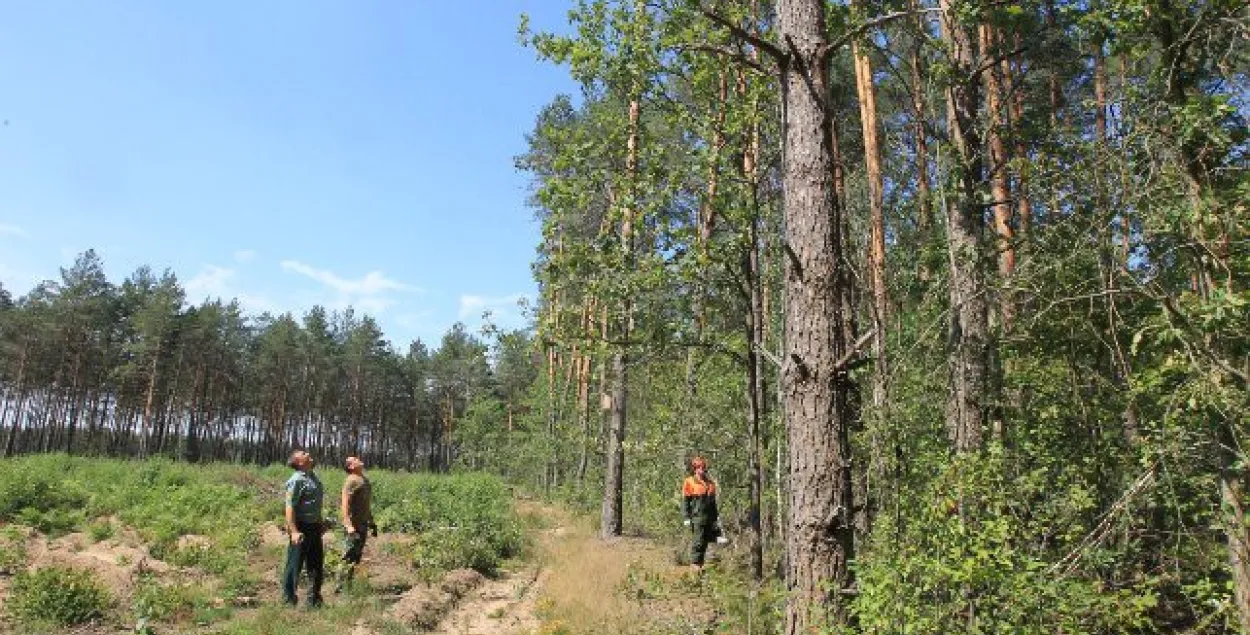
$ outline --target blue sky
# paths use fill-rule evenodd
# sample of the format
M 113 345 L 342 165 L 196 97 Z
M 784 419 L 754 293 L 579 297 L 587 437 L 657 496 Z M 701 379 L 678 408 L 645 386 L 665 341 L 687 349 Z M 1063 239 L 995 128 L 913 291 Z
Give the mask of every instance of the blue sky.
M 492 309 L 500 325 L 520 325 L 515 300 L 535 293 L 529 264 L 541 232 L 525 202 L 527 181 L 512 165 L 540 108 L 558 93 L 577 91 L 564 69 L 547 64 L 516 42 L 519 14 L 529 13 L 534 29 L 562 30 L 567 3 L 560 0 L 337 0 L 215 0 L 211 2 L 42 0 L 7 4 L 0 26 L 0 156 L 0 282 L 15 295 L 27 292 L 36 280 L 54 277 L 78 252 L 95 247 L 116 283 L 142 264 L 175 270 L 194 303 L 210 296 L 238 297 L 250 311 L 303 311 L 316 303 L 337 309 L 350 304 L 377 317 L 396 345 L 417 337 L 433 343 L 458 319 L 476 329 L 482 310 Z

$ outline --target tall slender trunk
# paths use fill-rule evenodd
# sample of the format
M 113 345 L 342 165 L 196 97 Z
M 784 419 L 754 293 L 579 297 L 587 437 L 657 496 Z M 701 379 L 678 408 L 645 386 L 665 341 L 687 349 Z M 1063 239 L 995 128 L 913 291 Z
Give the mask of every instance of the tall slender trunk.
M 858 507 L 856 526 L 861 536 L 866 537 L 870 531 L 871 516 L 868 498 L 873 486 L 884 469 L 882 465 L 880 431 L 886 419 L 889 370 L 887 355 L 888 292 L 886 280 L 886 259 L 883 184 L 876 97 L 871 61 L 860 41 L 854 41 L 852 47 L 864 149 L 866 174 L 868 182 L 870 235 L 868 249 L 868 268 L 872 299 L 873 348 L 874 366 L 872 386 L 872 408 L 874 420 L 870 428 L 870 457 L 867 468 L 859 477 L 863 482 L 863 495 L 857 494 Z M 861 0 L 854 0 L 853 6 L 862 4 Z
M 696 246 L 699 257 L 704 260 L 708 257 L 711 235 L 717 223 L 717 197 L 719 192 L 720 160 L 725 144 L 724 126 L 728 107 L 728 70 L 722 69 L 718 75 L 717 107 L 712 126 L 704 196 L 699 205 L 696 238 Z M 692 304 L 694 320 L 695 342 L 701 341 L 706 322 L 706 283 L 701 277 L 697 282 Z M 697 391 L 696 369 L 698 364 L 699 346 L 692 346 L 687 349 L 686 372 L 687 397 L 692 406 Z
M 930 242 L 933 225 L 933 196 L 931 192 L 927 125 L 928 111 L 926 104 L 924 85 L 924 73 L 921 53 L 924 40 L 920 34 L 926 31 L 924 14 L 917 14 L 917 37 L 909 52 L 909 68 L 912 87 L 910 96 L 911 102 L 912 129 L 916 169 L 917 227 L 922 246 Z M 926 258 L 919 265 L 918 277 L 925 282 L 931 279 L 933 273 Z M 910 7 L 916 10 L 916 1 L 912 0 Z
M 622 312 L 620 328 L 623 341 L 616 346 L 612 356 L 612 388 L 606 462 L 605 482 L 602 506 L 600 534 L 604 538 L 620 536 L 623 526 L 622 511 L 623 499 L 624 441 L 626 435 L 628 383 L 628 354 L 626 349 L 632 328 L 632 305 L 626 298 Z M 635 85 L 628 109 L 628 132 L 626 148 L 626 174 L 627 186 L 631 192 L 622 208 L 621 230 L 622 260 L 626 274 L 633 269 L 633 226 L 637 210 L 635 209 L 640 109 L 639 87 Z M 640 14 L 646 5 L 640 0 L 636 4 L 636 11 Z
M 159 342 L 150 360 L 142 423 L 138 441 L 138 458 L 143 459 L 148 457 L 149 437 L 152 426 L 152 419 L 158 375 L 157 369 L 161 348 Z
M 977 122 L 980 99 L 977 80 L 972 79 L 979 62 L 969 27 L 961 23 L 950 0 L 941 0 L 943 34 L 953 52 L 953 77 L 946 89 L 949 131 L 956 153 L 954 170 L 955 190 L 947 197 L 946 212 L 948 237 L 950 305 L 949 352 L 950 382 L 946 418 L 948 433 L 958 452 L 976 450 L 982 443 L 989 373 L 988 315 L 984 281 L 979 266 L 982 227 L 979 187 L 983 179 L 983 166 Z
M 1015 318 L 1014 298 L 1010 288 L 1016 265 L 1016 258 L 1014 242 L 1015 234 L 1012 222 L 1013 204 L 1009 181 L 1008 165 L 1009 161 L 1003 136 L 1006 130 L 1004 112 L 1006 105 L 1005 80 L 1000 63 L 991 63 L 981 74 L 985 89 L 988 120 L 986 132 L 989 160 L 989 176 L 999 274 L 1003 288 L 998 307 L 1003 329 L 1009 330 Z M 999 54 L 999 35 L 995 26 L 983 23 L 979 29 L 980 37 L 981 59 L 993 61 Z
M 17 437 L 21 429 L 21 424 L 24 414 L 27 391 L 25 383 L 26 368 L 29 351 L 29 341 L 24 338 L 19 357 L 19 362 L 16 381 L 16 387 L 18 403 L 15 409 L 15 414 L 6 439 L 0 458 L 8 458 L 14 455 Z
M 779 33 L 789 52 L 783 65 L 781 83 L 783 109 L 784 149 L 782 170 L 786 251 L 785 367 L 783 371 L 783 403 L 788 429 L 789 465 L 789 530 L 787 534 L 787 606 L 784 632 L 788 635 L 806 634 L 826 625 L 844 624 L 848 613 L 841 591 L 848 584 L 853 548 L 848 402 L 849 377 L 836 365 L 846 350 L 843 325 L 843 262 L 841 227 L 843 211 L 835 191 L 835 159 L 833 154 L 825 25 L 825 3 L 820 0 L 783 0 L 776 5 Z
M 547 440 L 550 445 L 544 473 L 544 488 L 549 492 L 554 485 L 557 455 L 556 428 L 557 415 L 556 410 L 556 355 L 554 347 L 549 347 L 547 353 L 547 379 L 548 383 L 547 390 L 548 405 L 547 420 Z M 511 430 L 511 416 L 509 412 L 509 430 Z
M 758 161 L 760 142 L 758 100 L 751 98 L 748 104 L 751 121 L 742 159 L 742 172 L 749 191 L 750 213 L 748 224 L 748 247 L 745 277 L 748 287 L 749 306 L 746 335 L 749 343 L 747 359 L 748 435 L 748 530 L 748 547 L 752 578 L 758 581 L 763 579 L 763 530 L 762 511 L 763 471 L 762 424 L 766 400 L 763 353 L 766 316 L 763 302 L 760 221 Z M 738 91 L 744 100 L 749 96 L 745 71 L 738 72 Z M 757 61 L 759 51 L 753 51 Z
M 591 419 L 590 408 L 590 386 L 592 378 L 592 368 L 593 360 L 588 348 L 588 353 L 581 358 L 578 376 L 578 415 L 581 433 L 580 447 L 575 476 L 577 482 L 579 486 L 584 482 L 588 466 L 592 437 L 590 423 Z M 587 304 L 584 311 L 582 325 L 584 335 L 588 340 L 594 337 L 595 331 L 594 317 L 595 311 L 595 301 L 592 297 L 587 299 Z
M 1028 152 L 1025 140 L 1024 103 L 1025 92 L 1022 85 L 1017 85 L 1017 81 L 1023 84 L 1024 70 L 1021 62 L 1013 62 L 1003 60 L 1003 72 L 1010 95 L 1008 113 L 1009 120 L 1015 143 L 1014 158 L 1022 164 L 1017 173 L 1016 202 L 1016 217 L 1019 236 L 1027 238 L 1032 228 L 1032 203 L 1028 193 L 1029 171 Z M 1014 37 L 1015 49 L 1021 49 L 1023 45 L 1021 33 L 1016 33 Z

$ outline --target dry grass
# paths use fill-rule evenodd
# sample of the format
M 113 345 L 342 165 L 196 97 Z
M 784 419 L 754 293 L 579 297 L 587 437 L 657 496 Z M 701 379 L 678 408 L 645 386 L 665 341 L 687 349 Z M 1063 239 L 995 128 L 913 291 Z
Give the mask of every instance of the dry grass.
M 627 538 L 606 542 L 599 539 L 589 521 L 571 517 L 562 510 L 545 508 L 540 513 L 555 523 L 540 538 L 541 557 L 546 571 L 539 597 L 539 613 L 544 625 L 540 632 L 544 635 L 594 635 L 638 634 L 654 632 L 703 632 L 711 615 L 707 602 L 695 595 L 697 583 L 688 568 L 675 566 L 668 549 L 649 541 Z M 647 593 L 642 587 L 658 589 L 658 594 Z M 689 630 L 680 624 L 696 625 Z

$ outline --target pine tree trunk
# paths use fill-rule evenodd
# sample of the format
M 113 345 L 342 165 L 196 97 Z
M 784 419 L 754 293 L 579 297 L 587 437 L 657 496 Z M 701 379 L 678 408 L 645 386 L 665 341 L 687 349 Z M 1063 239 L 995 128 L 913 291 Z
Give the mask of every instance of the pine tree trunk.
M 859 505 L 856 527 L 861 537 L 866 537 L 871 529 L 871 509 L 868 503 L 872 483 L 878 481 L 884 470 L 880 457 L 882 442 L 880 432 L 886 419 L 889 372 L 886 345 L 888 317 L 888 292 L 886 280 L 886 259 L 883 184 L 876 98 L 871 61 L 860 42 L 854 41 L 852 45 L 865 158 L 865 164 L 869 195 L 869 223 L 870 229 L 868 261 L 869 280 L 872 294 L 873 354 L 872 410 L 875 421 L 870 428 L 871 457 L 866 471 L 858 477 L 863 480 L 862 494 L 857 492 L 856 497 Z M 862 1 L 856 0 L 852 6 L 862 6 Z
M 612 358 L 612 380 L 609 429 L 607 439 L 605 480 L 600 529 L 601 537 L 605 539 L 621 535 L 623 527 L 622 513 L 623 499 L 623 478 L 625 426 L 627 419 L 626 407 L 628 358 L 624 352 L 616 352 Z
M 15 414 L 0 458 L 8 458 L 14 455 L 17 437 L 20 431 L 20 426 L 24 414 L 27 391 L 25 384 L 25 376 L 29 347 L 29 341 L 24 339 L 20 354 L 16 381 L 18 402 L 15 410 Z
M 779 33 L 789 52 L 781 77 L 785 143 L 782 169 L 786 250 L 785 367 L 783 371 L 783 406 L 788 428 L 789 466 L 789 530 L 787 534 L 787 602 L 785 634 L 806 634 L 827 625 L 843 624 L 848 614 L 840 591 L 848 584 L 853 548 L 849 434 L 847 415 L 848 378 L 836 365 L 846 349 L 843 327 L 841 209 L 835 193 L 835 163 L 828 100 L 829 86 L 826 61 L 825 4 L 820 0 L 782 0 L 777 6 Z
M 158 375 L 157 366 L 161 348 L 158 344 L 150 363 L 148 382 L 145 397 L 145 403 L 141 429 L 139 433 L 139 441 L 138 458 L 145 459 L 148 455 L 149 435 L 152 428 L 153 409 Z
M 617 345 L 612 357 L 612 389 L 609 428 L 607 438 L 607 457 L 600 529 L 601 537 L 606 538 L 620 535 L 623 527 L 622 515 L 624 452 L 623 444 L 626 432 L 627 412 L 628 355 L 625 349 L 632 330 L 632 308 L 627 298 L 624 302 L 621 320 L 622 342 Z M 632 190 L 636 189 L 640 111 L 640 102 L 638 97 L 630 100 L 628 111 L 628 132 L 626 152 L 626 172 L 627 186 Z M 629 196 L 622 210 L 621 236 L 623 262 L 626 273 L 632 269 L 633 250 L 634 196 Z M 642 2 L 638 2 L 637 11 L 642 9 Z
M 1005 124 L 1004 110 L 1006 103 L 1003 74 L 999 63 L 992 63 L 982 73 L 986 96 L 986 108 L 988 115 L 987 138 L 989 160 L 990 190 L 995 232 L 997 236 L 996 247 L 1000 282 L 1003 286 L 1003 292 L 999 299 L 999 313 L 1004 331 L 1009 330 L 1015 318 L 1015 308 L 1010 286 L 1016 265 L 1016 259 L 1014 242 L 1015 234 L 1012 222 L 1013 206 L 1012 196 L 1009 184 L 1008 157 L 1004 140 Z M 991 60 L 998 55 L 998 34 L 994 25 L 982 24 L 979 29 L 981 54 L 982 59 Z
M 748 424 L 748 522 L 749 526 L 748 545 L 751 573 L 754 580 L 763 580 L 763 544 L 762 491 L 764 486 L 762 428 L 766 399 L 763 352 L 766 316 L 763 300 L 763 270 L 761 256 L 759 189 L 758 161 L 760 144 L 760 128 L 756 117 L 758 113 L 758 100 L 752 99 L 749 106 L 751 121 L 742 163 L 742 173 L 749 189 L 749 199 L 752 205 L 748 228 L 747 280 L 749 307 L 747 324 L 748 352 L 747 358 Z M 743 99 L 747 97 L 747 84 L 745 72 L 738 71 L 738 89 Z M 754 53 L 758 62 L 758 49 Z
M 943 33 L 953 51 L 953 78 L 947 89 L 948 124 L 952 141 L 956 149 L 956 190 L 947 197 L 946 214 L 948 235 L 950 306 L 949 350 L 950 382 L 946 418 L 948 433 L 957 451 L 963 452 L 978 449 L 982 443 L 989 373 L 988 313 L 983 276 L 978 266 L 983 228 L 979 188 L 984 176 L 977 119 L 980 99 L 976 80 L 972 78 L 978 62 L 969 27 L 960 23 L 950 0 L 941 0 Z

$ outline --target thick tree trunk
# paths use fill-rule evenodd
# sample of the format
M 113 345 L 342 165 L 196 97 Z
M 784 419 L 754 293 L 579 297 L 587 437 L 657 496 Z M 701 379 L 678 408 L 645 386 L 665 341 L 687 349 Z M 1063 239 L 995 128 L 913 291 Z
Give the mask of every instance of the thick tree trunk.
M 783 404 L 788 428 L 789 466 L 789 530 L 787 534 L 787 602 L 785 634 L 807 634 L 824 626 L 844 623 L 847 613 L 841 590 L 847 585 L 853 549 L 849 432 L 846 407 L 848 378 L 836 364 L 846 350 L 843 331 L 841 209 L 834 190 L 834 162 L 828 98 L 829 88 L 826 63 L 825 4 L 820 0 L 785 0 L 777 4 L 778 32 L 788 51 L 781 78 L 785 148 L 782 167 L 786 252 L 785 367 L 783 371 Z
M 969 28 L 960 22 L 950 0 L 942 0 L 942 29 L 954 56 L 953 79 L 947 89 L 948 124 L 952 141 L 956 149 L 955 180 L 956 189 L 947 197 L 946 214 L 948 235 L 950 304 L 949 353 L 950 381 L 946 418 L 948 433 L 958 452 L 976 450 L 982 443 L 989 373 L 988 316 L 984 282 L 980 267 L 980 244 L 983 228 L 979 188 L 984 176 L 979 133 L 977 125 L 979 94 L 977 82 L 973 77 L 978 61 Z

